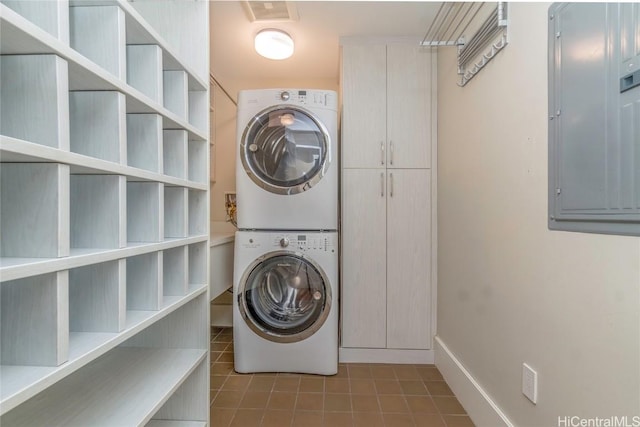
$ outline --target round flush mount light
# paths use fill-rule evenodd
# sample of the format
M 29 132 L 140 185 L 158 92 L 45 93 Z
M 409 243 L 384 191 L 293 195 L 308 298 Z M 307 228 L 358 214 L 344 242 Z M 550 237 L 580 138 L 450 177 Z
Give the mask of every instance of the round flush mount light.
M 294 53 L 294 43 L 292 38 L 286 32 L 275 29 L 266 29 L 260 31 L 255 37 L 255 49 L 260 55 L 269 59 L 280 60 L 288 58 Z

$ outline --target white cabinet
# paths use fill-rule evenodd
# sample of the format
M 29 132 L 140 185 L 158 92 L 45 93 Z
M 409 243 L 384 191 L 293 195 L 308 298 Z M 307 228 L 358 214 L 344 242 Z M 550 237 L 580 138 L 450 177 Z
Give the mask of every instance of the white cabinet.
M 386 280 L 387 274 L 386 251 L 386 174 L 385 170 L 369 169 L 344 169 L 342 176 L 342 279 L 341 283 L 342 295 L 341 305 L 342 315 L 342 346 L 349 347 L 386 348 Z
M 342 150 L 343 158 L 342 181 L 342 301 L 342 355 L 348 350 L 383 350 L 388 354 L 356 352 L 342 360 L 354 361 L 423 362 L 430 357 L 425 351 L 430 349 L 433 332 L 432 321 L 434 312 L 432 266 L 434 255 L 434 239 L 432 228 L 435 203 L 432 181 L 434 172 L 432 168 L 433 106 L 432 88 L 434 83 L 432 51 L 413 44 L 348 44 L 343 45 L 343 127 Z
M 344 168 L 429 168 L 431 164 L 432 102 L 432 53 L 430 49 L 422 48 L 416 44 L 362 45 L 347 44 L 342 47 L 343 57 L 343 140 L 350 143 L 343 144 L 342 163 Z
M 391 170 L 361 169 L 344 169 L 342 179 L 343 214 L 342 233 L 343 272 L 342 277 L 342 346 L 347 347 L 413 349 L 426 349 L 430 347 L 431 291 L 431 224 L 430 169 L 397 169 Z
M 208 226 L 209 222 L 208 157 L 208 106 L 200 102 L 208 97 L 208 66 L 194 68 L 183 50 L 146 18 L 171 20 L 172 31 L 189 32 L 195 39 L 208 40 L 208 2 L 152 2 L 138 10 L 136 4 L 125 0 L 56 2 L 0 0 L 0 161 L 0 315 L 0 425 L 9 427 L 17 425 L 139 425 L 170 422 L 182 425 L 207 425 L 209 416 L 209 370 Z M 181 16 L 197 19 L 175 19 L 165 8 L 185 10 Z M 208 42 L 199 45 L 208 65 Z M 182 86 L 170 78 L 177 73 L 182 77 Z M 186 106 L 176 114 L 178 102 Z M 163 89 L 171 95 L 163 99 Z

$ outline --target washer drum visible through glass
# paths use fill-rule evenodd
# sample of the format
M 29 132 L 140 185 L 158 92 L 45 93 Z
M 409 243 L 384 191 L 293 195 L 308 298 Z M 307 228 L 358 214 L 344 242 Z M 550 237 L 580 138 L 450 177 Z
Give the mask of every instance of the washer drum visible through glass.
M 314 261 L 303 256 L 286 251 L 277 251 L 260 257 L 248 267 L 240 282 L 237 295 L 240 312 L 247 325 L 260 336 L 273 342 L 295 342 L 300 341 L 312 335 L 323 325 L 331 309 L 331 291 L 326 275 Z

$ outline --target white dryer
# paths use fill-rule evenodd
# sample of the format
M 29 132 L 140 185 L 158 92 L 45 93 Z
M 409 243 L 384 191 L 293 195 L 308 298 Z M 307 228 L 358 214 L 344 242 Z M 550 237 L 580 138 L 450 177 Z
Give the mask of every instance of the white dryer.
M 337 232 L 277 232 L 237 231 L 235 240 L 233 321 L 235 370 L 240 373 L 267 372 L 284 372 L 332 375 L 338 372 L 338 237 Z
M 237 161 L 236 165 L 237 223 L 239 229 L 292 230 L 338 230 L 337 95 L 334 91 L 289 89 L 241 90 L 238 99 L 237 122 Z

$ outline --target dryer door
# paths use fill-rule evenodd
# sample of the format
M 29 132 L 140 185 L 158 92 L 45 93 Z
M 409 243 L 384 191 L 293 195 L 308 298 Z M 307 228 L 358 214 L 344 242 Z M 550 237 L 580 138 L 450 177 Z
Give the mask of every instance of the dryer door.
M 326 275 L 314 261 L 287 251 L 278 251 L 260 257 L 247 269 L 240 282 L 237 296 L 240 313 L 249 327 L 260 336 L 273 342 L 295 342 L 303 340 L 312 335 L 323 325 L 331 309 L 331 289 Z
M 250 120 L 241 138 L 240 155 L 245 171 L 254 182 L 269 192 L 288 195 L 300 193 L 308 190 L 321 180 L 328 168 L 330 157 L 328 150 L 330 137 L 325 127 L 308 112 L 298 107 L 284 105 L 280 105 L 263 110 Z

